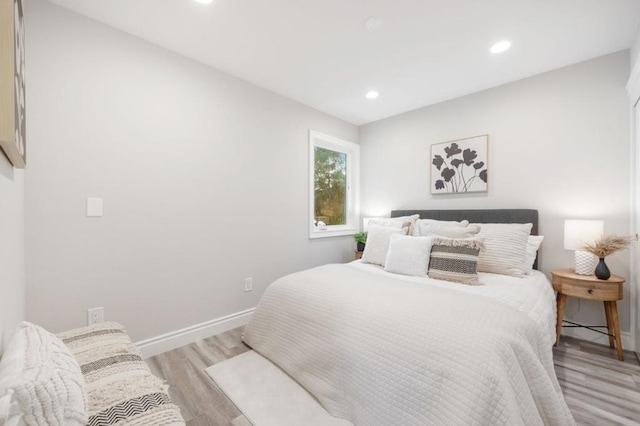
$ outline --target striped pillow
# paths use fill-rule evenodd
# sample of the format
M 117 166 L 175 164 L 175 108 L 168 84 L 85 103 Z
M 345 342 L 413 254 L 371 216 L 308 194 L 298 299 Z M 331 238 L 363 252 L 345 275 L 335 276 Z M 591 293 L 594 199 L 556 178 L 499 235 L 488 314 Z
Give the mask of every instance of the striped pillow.
M 482 244 L 478 239 L 459 239 L 435 238 L 432 245 L 428 274 L 430 278 L 457 282 L 465 284 L 479 284 L 477 271 L 478 259 Z
M 528 239 L 532 228 L 532 223 L 522 224 L 497 224 L 481 224 L 481 229 L 477 236 L 483 241 L 484 249 L 480 254 L 478 266 L 478 271 L 500 274 L 519 277 L 523 277 L 526 271 L 525 263 Z
M 130 426 L 167 425 L 185 425 L 177 406 L 173 404 L 168 394 L 168 387 L 163 381 L 152 374 L 138 349 L 120 324 L 112 322 L 105 322 L 57 334 L 59 338 L 65 343 L 80 365 L 88 391 L 88 400 L 87 409 L 89 417 L 87 426 L 96 426 L 123 425 Z

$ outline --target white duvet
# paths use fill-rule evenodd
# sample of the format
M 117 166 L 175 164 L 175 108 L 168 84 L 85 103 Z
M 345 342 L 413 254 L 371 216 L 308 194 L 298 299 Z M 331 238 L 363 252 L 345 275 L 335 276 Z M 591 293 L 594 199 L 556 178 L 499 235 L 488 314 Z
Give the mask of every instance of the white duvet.
M 574 424 L 561 392 L 553 367 L 552 354 L 555 314 L 554 295 L 548 280 L 539 271 L 524 279 L 480 273 L 481 286 L 471 286 L 428 279 L 390 274 L 374 266 L 354 263 L 327 265 L 283 277 L 272 284 L 265 293 L 244 333 L 245 343 L 276 364 L 306 388 L 334 416 L 346 419 L 357 425 L 415 425 L 438 424 L 465 425 Z

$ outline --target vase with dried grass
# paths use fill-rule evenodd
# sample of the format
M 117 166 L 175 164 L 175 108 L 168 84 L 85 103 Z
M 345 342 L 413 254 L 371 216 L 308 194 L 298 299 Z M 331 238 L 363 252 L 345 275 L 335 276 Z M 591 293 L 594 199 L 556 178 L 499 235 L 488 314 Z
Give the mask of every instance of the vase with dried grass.
M 604 260 L 608 256 L 618 251 L 628 248 L 631 242 L 631 237 L 620 236 L 616 235 L 608 235 L 602 237 L 591 244 L 585 244 L 582 249 L 593 254 L 600 259 L 594 273 L 597 278 L 603 280 L 610 279 L 611 273 Z

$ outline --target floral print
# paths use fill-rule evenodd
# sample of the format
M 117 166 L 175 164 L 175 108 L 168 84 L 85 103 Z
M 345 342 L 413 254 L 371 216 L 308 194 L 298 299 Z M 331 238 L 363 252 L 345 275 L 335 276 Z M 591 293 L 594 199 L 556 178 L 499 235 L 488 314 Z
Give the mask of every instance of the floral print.
M 486 163 L 486 148 L 484 161 L 480 161 L 478 150 L 473 146 L 465 147 L 465 140 L 447 143 L 442 152 L 446 155 L 437 154 L 433 155 L 431 165 L 437 172 L 432 171 L 432 176 L 437 176 L 436 180 L 432 178 L 432 183 L 435 193 L 457 193 L 474 192 L 485 190 L 488 178 L 488 173 Z M 486 138 L 486 136 L 468 139 Z M 478 185 L 481 181 L 485 185 Z

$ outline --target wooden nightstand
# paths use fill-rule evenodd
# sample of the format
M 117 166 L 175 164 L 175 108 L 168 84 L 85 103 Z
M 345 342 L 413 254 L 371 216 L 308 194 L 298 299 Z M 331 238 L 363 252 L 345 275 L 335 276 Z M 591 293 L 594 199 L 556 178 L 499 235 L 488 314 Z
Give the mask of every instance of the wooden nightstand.
M 623 352 L 621 340 L 617 306 L 616 301 L 623 299 L 623 285 L 625 281 L 622 277 L 613 275 L 607 280 L 599 280 L 593 275 L 580 275 L 568 269 L 551 271 L 554 290 L 558 292 L 557 297 L 556 347 L 559 342 L 567 296 L 571 296 L 591 300 L 603 301 L 604 305 L 610 348 L 617 348 L 618 359 L 623 361 Z M 584 326 L 594 331 L 603 332 L 592 327 Z M 573 326 L 580 326 L 578 323 Z
M 357 259 L 361 259 L 363 255 L 363 251 L 356 251 L 355 253 L 355 257 L 356 261 Z

